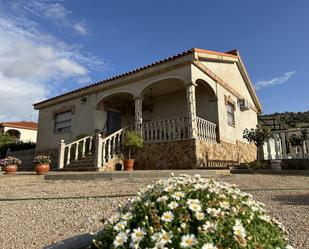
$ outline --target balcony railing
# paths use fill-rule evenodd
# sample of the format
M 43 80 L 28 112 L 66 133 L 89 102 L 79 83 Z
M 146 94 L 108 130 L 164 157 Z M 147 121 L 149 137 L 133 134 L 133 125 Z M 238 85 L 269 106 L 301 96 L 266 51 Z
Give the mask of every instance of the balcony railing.
M 165 120 L 161 120 L 145 122 L 142 125 L 142 132 L 145 143 L 161 142 L 168 141 L 188 139 L 189 135 L 188 132 L 189 130 L 187 118 L 183 117 L 182 118 L 178 118 Z
M 203 140 L 207 140 L 212 142 L 216 142 L 216 124 L 213 123 L 204 119 L 197 117 L 197 135 L 199 139 Z

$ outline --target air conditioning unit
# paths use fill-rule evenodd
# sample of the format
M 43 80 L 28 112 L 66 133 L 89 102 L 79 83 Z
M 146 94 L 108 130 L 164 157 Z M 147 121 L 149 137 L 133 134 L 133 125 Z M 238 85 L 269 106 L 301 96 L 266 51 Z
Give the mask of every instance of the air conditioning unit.
M 243 111 L 251 109 L 250 108 L 250 102 L 246 99 L 242 99 L 239 101 L 240 105 L 240 110 Z

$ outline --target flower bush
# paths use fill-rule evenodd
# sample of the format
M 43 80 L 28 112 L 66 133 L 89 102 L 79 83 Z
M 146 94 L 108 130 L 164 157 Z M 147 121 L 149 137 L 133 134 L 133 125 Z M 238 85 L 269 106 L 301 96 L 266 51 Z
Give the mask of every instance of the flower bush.
M 178 177 L 172 177 L 168 179 L 162 180 L 140 192 L 137 197 L 129 201 L 127 205 L 120 207 L 116 216 L 104 221 L 104 229 L 97 233 L 93 244 L 94 248 L 108 249 L 113 248 L 142 248 L 165 249 L 169 248 L 220 249 L 248 248 L 257 249 L 276 249 L 293 248 L 287 245 L 286 232 L 281 224 L 268 216 L 261 203 L 254 201 L 250 195 L 242 192 L 233 186 L 226 183 L 204 179 L 199 176 L 193 177 L 185 175 Z
M 48 163 L 49 164 L 51 163 L 51 159 L 50 156 L 40 155 L 36 156 L 34 159 L 34 163 L 39 164 L 44 164 Z
M 6 167 L 4 166 L 15 165 L 17 166 L 22 163 L 22 161 L 14 157 L 10 156 L 7 157 L 3 159 L 0 159 L 0 165 Z

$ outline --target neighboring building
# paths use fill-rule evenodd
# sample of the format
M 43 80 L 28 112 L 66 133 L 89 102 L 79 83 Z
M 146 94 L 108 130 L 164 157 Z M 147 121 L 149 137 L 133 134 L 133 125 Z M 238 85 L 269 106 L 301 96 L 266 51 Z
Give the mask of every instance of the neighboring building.
M 30 122 L 22 121 L 20 122 L 4 122 L 0 123 L 0 133 L 4 133 L 5 132 L 9 134 L 10 136 L 18 141 L 29 142 L 33 142 L 35 143 L 37 139 L 37 134 L 38 124 L 33 122 Z
M 136 168 L 142 169 L 190 168 L 205 167 L 224 161 L 240 162 L 253 161 L 256 156 L 256 150 L 254 144 L 248 144 L 243 138 L 243 129 L 256 127 L 257 121 L 257 116 L 262 110 L 261 106 L 245 67 L 237 50 L 224 53 L 194 48 L 185 52 L 123 74 L 72 91 L 35 104 L 34 108 L 39 111 L 39 123 L 37 147 L 37 151 L 46 151 L 57 150 L 62 139 L 69 145 L 63 143 L 59 152 L 59 167 L 68 167 L 80 158 L 85 157 L 86 151 L 93 148 L 94 134 L 102 133 L 103 139 L 96 136 L 96 153 L 92 153 L 95 160 L 93 167 L 101 169 L 113 169 L 119 151 L 119 144 L 122 138 L 123 128 L 130 126 L 142 131 L 145 143 L 144 147 L 136 156 Z M 78 155 L 79 151 L 77 144 L 84 146 L 82 156 Z M 77 136 L 83 139 L 77 141 Z

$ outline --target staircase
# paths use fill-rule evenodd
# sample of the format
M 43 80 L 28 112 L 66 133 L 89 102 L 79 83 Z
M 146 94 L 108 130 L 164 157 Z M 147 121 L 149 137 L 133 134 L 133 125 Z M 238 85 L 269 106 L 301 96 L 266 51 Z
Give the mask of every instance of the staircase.
M 58 170 L 63 171 L 96 171 L 107 170 L 109 166 L 114 166 L 110 164 L 115 164 L 117 160 L 121 154 L 121 146 L 123 138 L 124 131 L 130 128 L 124 128 L 104 138 L 101 137 L 101 134 L 97 134 L 92 136 L 87 136 L 83 138 L 68 144 L 66 144 L 62 140 L 59 149 L 58 166 Z

